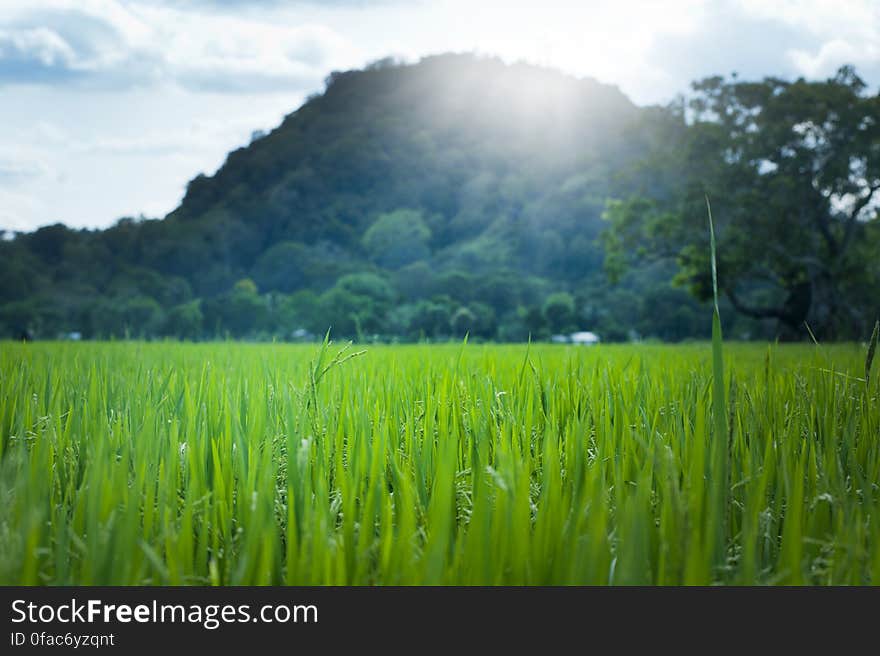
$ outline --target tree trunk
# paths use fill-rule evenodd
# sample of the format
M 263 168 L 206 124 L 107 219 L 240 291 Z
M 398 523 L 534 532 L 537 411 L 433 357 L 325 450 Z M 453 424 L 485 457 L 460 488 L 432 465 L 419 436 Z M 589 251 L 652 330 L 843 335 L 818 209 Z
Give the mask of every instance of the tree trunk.
M 789 289 L 786 299 L 781 306 L 754 307 L 748 304 L 730 289 L 725 292 L 736 310 L 744 315 L 759 319 L 777 319 L 777 338 L 781 341 L 802 341 L 807 338 L 810 331 L 819 340 L 833 340 L 841 335 L 852 334 L 846 328 L 845 323 L 848 319 L 842 315 L 840 297 L 834 279 L 828 272 L 823 271 L 814 274 L 811 279 L 799 283 Z
M 844 319 L 840 314 L 839 300 L 840 296 L 830 274 L 822 273 L 813 278 L 810 284 L 811 288 L 811 300 L 805 321 L 818 339 L 827 340 L 833 340 L 837 338 L 840 331 L 839 323 Z
M 838 337 L 841 319 L 838 294 L 831 276 L 824 272 L 816 275 L 809 281 L 803 282 L 792 288 L 786 300 L 780 317 L 779 334 L 780 341 L 792 341 L 803 340 L 809 329 L 817 340 L 832 340 Z
M 778 334 L 779 341 L 798 341 L 803 339 L 805 334 L 804 323 L 808 316 L 812 303 L 812 285 L 808 282 L 804 282 L 797 285 L 790 290 L 779 315 Z

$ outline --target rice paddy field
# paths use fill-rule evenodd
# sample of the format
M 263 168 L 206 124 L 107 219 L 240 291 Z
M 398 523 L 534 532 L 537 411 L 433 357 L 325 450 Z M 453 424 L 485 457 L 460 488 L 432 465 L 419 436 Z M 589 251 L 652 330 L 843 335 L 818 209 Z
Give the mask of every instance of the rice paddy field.
M 463 344 L 396 346 L 295 345 L 140 343 L 5 343 L 0 343 L 0 584 L 318 585 L 501 584 L 880 584 L 880 375 L 866 382 L 864 346 L 724 344 L 723 373 L 710 345 L 511 346 Z

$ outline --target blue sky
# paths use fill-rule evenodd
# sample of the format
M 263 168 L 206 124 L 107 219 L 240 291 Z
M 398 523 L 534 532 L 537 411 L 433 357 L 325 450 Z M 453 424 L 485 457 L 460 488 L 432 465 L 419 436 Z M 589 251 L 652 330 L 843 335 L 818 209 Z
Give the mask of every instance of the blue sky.
M 423 55 L 451 51 L 472 51 L 543 64 L 617 85 L 639 104 L 666 102 L 699 76 L 736 71 L 743 77 L 780 76 L 827 78 L 843 63 L 853 63 L 875 93 L 880 85 L 880 2 L 869 0 L 693 0 L 588 2 L 471 0 L 324 0 L 0 0 L 0 229 L 25 230 L 60 221 L 73 226 L 106 227 L 122 216 L 163 216 L 178 204 L 187 181 L 200 172 L 213 173 L 231 149 L 247 143 L 253 131 L 273 128 L 308 95 L 320 90 L 329 71 L 357 67 L 389 55 L 416 62 Z

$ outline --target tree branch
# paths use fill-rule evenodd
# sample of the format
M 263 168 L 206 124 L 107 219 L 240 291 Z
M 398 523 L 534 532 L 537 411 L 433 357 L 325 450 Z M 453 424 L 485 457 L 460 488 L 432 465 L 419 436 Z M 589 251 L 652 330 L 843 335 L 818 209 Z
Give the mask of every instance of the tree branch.
M 839 244 L 831 231 L 829 220 L 825 212 L 814 210 L 815 220 L 820 233 L 825 241 L 833 257 L 836 256 L 840 248 L 840 244 Z
M 805 267 L 809 270 L 811 267 L 820 271 L 827 272 L 829 267 L 818 257 L 811 255 L 794 255 L 784 249 L 775 243 L 771 243 L 769 248 L 781 258 L 792 264 Z
M 771 318 L 784 319 L 784 312 L 782 308 L 760 307 L 749 306 L 742 301 L 732 289 L 725 289 L 726 295 L 735 309 L 742 314 L 759 319 Z
M 869 186 L 868 193 L 857 201 L 845 223 L 845 232 L 838 252 L 838 256 L 842 256 L 846 251 L 851 241 L 855 231 L 855 227 L 858 222 L 858 217 L 861 212 L 871 201 L 874 195 L 880 188 L 880 184 Z

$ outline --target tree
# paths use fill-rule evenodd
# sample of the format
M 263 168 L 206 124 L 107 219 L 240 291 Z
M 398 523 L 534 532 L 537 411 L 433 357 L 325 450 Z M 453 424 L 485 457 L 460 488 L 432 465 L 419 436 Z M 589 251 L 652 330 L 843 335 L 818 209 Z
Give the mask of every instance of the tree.
M 876 308 L 866 306 L 846 293 L 847 284 L 869 265 L 859 244 L 867 238 L 868 225 L 876 221 L 880 185 L 880 97 L 865 95 L 865 85 L 850 67 L 844 67 L 827 82 L 785 81 L 773 77 L 754 83 L 713 77 L 694 84 L 691 101 L 674 106 L 660 129 L 664 137 L 642 165 L 652 172 L 645 197 L 610 203 L 606 215 L 612 225 L 605 237 L 611 268 L 621 263 L 623 254 L 675 258 L 679 265 L 678 282 L 687 285 L 700 300 L 711 296 L 706 197 L 711 199 L 718 239 L 718 277 L 720 289 L 737 311 L 753 318 L 778 320 L 782 336 L 803 335 L 804 321 L 821 338 L 852 337 L 862 332 Z M 880 283 L 876 278 L 868 283 L 877 293 Z
M 517 312 L 530 339 L 543 339 L 549 336 L 547 325 L 544 315 L 540 307 L 529 305 L 531 306 L 520 307 Z
M 160 305 L 150 297 L 138 295 L 129 298 L 99 299 L 92 309 L 92 326 L 91 333 L 99 337 L 108 337 L 112 336 L 128 338 L 153 336 L 160 332 L 165 323 L 165 315 Z
M 293 242 L 281 242 L 269 248 L 257 260 L 252 270 L 253 279 L 260 288 L 266 290 L 273 290 L 288 293 L 307 286 L 309 279 L 307 267 L 309 263 L 310 256 L 309 249 L 301 244 Z
M 390 303 L 394 298 L 394 291 L 385 279 L 380 276 L 373 273 L 363 272 L 365 273 L 349 274 L 341 277 L 337 282 L 337 286 L 350 292 L 358 295 L 368 297 L 378 303 L 383 304 Z
M 394 275 L 394 283 L 396 288 L 404 298 L 411 300 L 430 296 L 435 287 L 435 273 L 429 264 L 424 261 L 418 261 L 397 270 Z
M 245 278 L 237 281 L 229 292 L 216 298 L 203 303 L 202 308 L 206 328 L 215 331 L 218 336 L 227 331 L 235 337 L 253 336 L 257 332 L 266 326 L 269 315 L 266 299 L 259 294 L 257 286 L 252 280 Z
M 315 293 L 309 290 L 302 290 L 290 295 L 276 295 L 274 322 L 275 330 L 285 339 L 290 338 L 295 330 L 304 329 L 316 334 L 323 334 L 329 326 L 325 324 L 322 316 L 319 298 Z
M 422 300 L 393 307 L 389 312 L 389 328 L 397 334 L 413 339 L 434 338 L 448 336 L 450 332 L 450 305 L 447 301 L 448 299 L 439 298 L 432 300 Z
M 168 312 L 165 323 L 165 334 L 182 339 L 198 339 L 202 332 L 203 316 L 200 299 L 175 306 Z
M 418 337 L 442 337 L 450 335 L 451 301 L 446 297 L 439 297 L 428 301 L 419 301 L 416 305 L 416 311 L 410 325 L 410 332 Z
M 477 318 L 473 312 L 466 307 L 462 306 L 457 309 L 453 314 L 450 320 L 450 326 L 454 337 L 460 338 L 471 331 L 477 322 Z
M 324 324 L 331 328 L 333 333 L 338 336 L 361 339 L 365 332 L 377 332 L 379 319 L 375 309 L 375 302 L 370 297 L 354 293 L 348 289 L 337 285 L 320 296 L 320 305 Z
M 381 266 L 392 269 L 396 269 L 425 258 L 430 254 L 428 245 L 431 235 L 430 230 L 423 219 L 421 211 L 406 209 L 399 209 L 393 212 L 381 214 L 364 234 L 362 242 L 371 259 Z
M 571 332 L 575 327 L 574 323 L 575 319 L 575 305 L 573 297 L 568 292 L 558 292 L 551 295 L 546 299 L 543 310 L 544 315 L 551 332 L 556 333 L 562 333 Z

